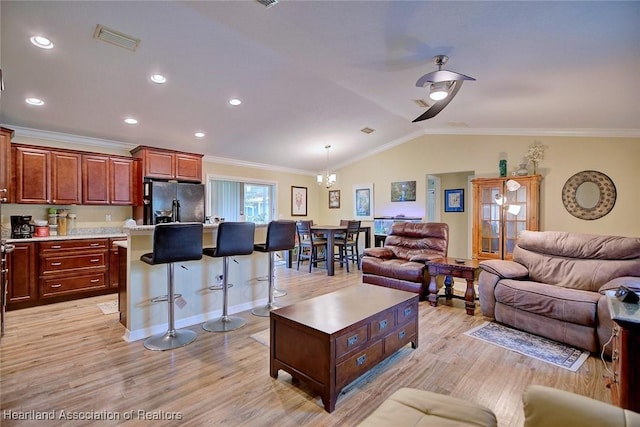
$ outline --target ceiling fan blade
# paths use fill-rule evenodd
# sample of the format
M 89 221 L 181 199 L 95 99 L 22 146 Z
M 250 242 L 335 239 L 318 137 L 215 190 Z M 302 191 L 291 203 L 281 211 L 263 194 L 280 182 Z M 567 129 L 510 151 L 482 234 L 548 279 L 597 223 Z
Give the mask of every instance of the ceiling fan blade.
M 418 87 L 424 87 L 428 83 L 436 83 L 444 81 L 457 81 L 470 80 L 475 81 L 476 79 L 459 73 L 447 70 L 438 70 L 426 74 L 417 80 L 416 85 Z
M 412 121 L 413 123 L 422 121 L 434 117 L 448 105 L 458 92 L 464 81 L 460 80 L 455 82 L 451 90 L 450 88 L 449 94 L 446 98 L 433 104 L 427 111 L 417 118 Z

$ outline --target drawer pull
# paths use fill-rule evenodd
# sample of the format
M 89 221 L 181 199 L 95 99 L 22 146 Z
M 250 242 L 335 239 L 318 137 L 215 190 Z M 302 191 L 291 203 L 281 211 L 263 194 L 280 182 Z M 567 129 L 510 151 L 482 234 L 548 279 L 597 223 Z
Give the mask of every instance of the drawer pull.
M 358 340 L 358 336 L 356 335 L 353 336 L 348 338 L 347 341 L 348 346 L 351 346 L 356 344 Z
M 62 265 L 62 262 L 52 262 L 51 265 L 54 266 L 58 266 Z
M 91 259 L 90 262 L 93 263 L 100 262 L 100 259 Z
M 59 245 L 53 245 L 49 248 L 54 249 L 59 249 L 63 246 Z
M 388 324 L 388 322 L 386 319 L 379 322 L 379 329 L 382 330 L 386 328 Z
M 50 288 L 59 288 L 63 286 L 60 284 L 55 284 L 50 286 L 52 287 Z
M 412 309 L 411 307 L 408 307 L 404 309 L 404 316 L 407 317 L 411 315 Z
M 90 280 L 90 283 L 97 283 L 101 280 L 99 279 L 94 279 Z
M 364 354 L 356 359 L 356 366 L 361 366 L 365 363 L 366 359 L 366 354 Z
M 398 333 L 398 337 L 399 339 L 403 339 L 405 337 L 406 333 L 406 332 L 407 331 L 403 330 Z
M 101 245 L 98 243 L 91 243 L 90 246 L 95 247 L 97 247 Z

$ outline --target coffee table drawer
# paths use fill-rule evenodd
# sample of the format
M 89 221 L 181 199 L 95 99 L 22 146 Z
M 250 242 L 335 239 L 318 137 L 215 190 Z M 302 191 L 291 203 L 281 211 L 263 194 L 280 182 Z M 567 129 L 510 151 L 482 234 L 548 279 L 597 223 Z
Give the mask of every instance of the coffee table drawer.
M 410 321 L 413 317 L 417 316 L 418 312 L 418 305 L 417 298 L 414 302 L 410 302 L 406 304 L 399 307 L 398 312 L 397 325 L 401 325 Z
M 363 324 L 363 325 L 354 330 L 339 336 L 336 339 L 335 345 L 336 353 L 336 359 L 345 355 L 355 349 L 358 348 L 367 343 L 368 339 L 368 324 Z
M 373 318 L 370 324 L 370 332 L 371 330 L 370 339 L 373 340 L 379 336 L 383 336 L 387 334 L 391 330 L 395 327 L 395 314 L 396 310 L 391 309 L 383 312 Z
M 412 322 L 399 329 L 385 337 L 384 342 L 384 351 L 387 355 L 396 351 L 400 348 L 411 342 L 415 340 L 416 328 L 416 323 Z
M 381 361 L 383 354 L 383 349 L 382 340 L 373 343 L 370 347 L 358 352 L 348 359 L 336 366 L 336 385 L 339 389 L 348 384 L 369 370 Z

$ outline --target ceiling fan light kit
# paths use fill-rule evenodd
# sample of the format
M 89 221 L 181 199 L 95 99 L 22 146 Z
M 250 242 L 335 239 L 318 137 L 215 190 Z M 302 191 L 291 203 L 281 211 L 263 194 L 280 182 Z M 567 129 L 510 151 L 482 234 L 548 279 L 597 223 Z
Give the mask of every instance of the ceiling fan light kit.
M 438 68 L 438 70 L 425 74 L 416 81 L 416 87 L 425 88 L 429 87 L 429 97 L 436 102 L 427 109 L 427 111 L 417 118 L 412 122 L 419 122 L 433 117 L 439 113 L 456 95 L 465 80 L 475 81 L 476 79 L 459 73 L 447 70 L 442 70 L 442 66 L 446 64 L 449 58 L 445 55 L 437 55 L 433 57 L 434 62 Z

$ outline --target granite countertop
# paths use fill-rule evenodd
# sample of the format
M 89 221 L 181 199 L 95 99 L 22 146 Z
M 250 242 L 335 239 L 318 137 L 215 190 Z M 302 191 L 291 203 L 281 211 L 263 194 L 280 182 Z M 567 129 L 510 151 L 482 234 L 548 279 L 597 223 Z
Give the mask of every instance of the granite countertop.
M 38 237 L 15 239 L 7 237 L 5 241 L 11 243 L 48 241 L 61 240 L 84 239 L 107 238 L 126 238 L 127 236 L 121 227 L 108 227 L 106 228 L 91 228 L 74 230 L 69 234 L 63 236 L 59 235 L 43 237 Z

